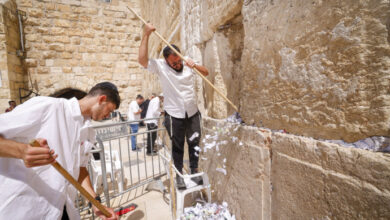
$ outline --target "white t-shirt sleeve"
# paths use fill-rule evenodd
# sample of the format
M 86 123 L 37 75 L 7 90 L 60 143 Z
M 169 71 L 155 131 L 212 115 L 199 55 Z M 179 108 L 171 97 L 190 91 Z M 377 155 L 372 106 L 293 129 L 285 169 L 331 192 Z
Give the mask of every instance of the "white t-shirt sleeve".
M 135 113 L 137 113 L 139 109 L 139 107 L 136 101 L 132 101 L 129 106 L 128 115 L 128 121 L 132 121 L 136 119 L 137 117 Z
M 152 105 L 148 107 L 148 112 L 150 107 L 151 115 L 151 117 L 154 117 L 155 116 L 155 112 L 157 109 L 157 104 L 156 103 L 158 102 L 154 101 L 150 104 Z
M 159 117 L 161 113 L 160 110 L 160 100 L 159 98 L 156 104 L 154 113 L 155 115 L 154 116 L 155 118 Z
M 130 102 L 128 111 L 127 115 L 129 120 L 131 120 L 130 117 L 131 119 L 132 113 L 132 109 L 131 104 Z
M 137 103 L 138 102 L 132 102 L 130 107 L 132 112 L 133 112 L 133 114 L 137 113 L 139 111 L 139 107 Z
M 159 63 L 158 65 L 159 59 L 149 59 L 148 64 L 147 70 L 151 72 L 151 73 L 158 74 L 160 70 L 159 69 Z
M 45 118 L 52 107 L 53 101 L 48 99 L 47 97 L 37 97 L 29 100 L 21 105 L 16 107 L 13 111 L 6 113 L 0 115 L 0 134 L 5 138 L 9 139 L 21 136 L 34 136 L 39 130 L 41 125 L 45 120 Z
M 156 118 L 160 116 L 159 106 L 160 102 L 158 97 L 156 97 L 151 104 L 152 105 L 148 107 L 148 112 L 150 107 L 151 114 L 151 118 Z

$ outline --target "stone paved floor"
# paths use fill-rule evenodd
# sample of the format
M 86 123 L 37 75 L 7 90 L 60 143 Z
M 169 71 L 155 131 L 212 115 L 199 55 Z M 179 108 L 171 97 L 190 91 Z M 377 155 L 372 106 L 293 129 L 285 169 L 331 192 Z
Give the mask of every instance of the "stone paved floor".
M 171 214 L 168 201 L 164 197 L 161 192 L 153 191 L 147 192 L 143 189 L 138 189 L 130 191 L 122 196 L 115 198 L 112 202 L 114 208 L 122 207 L 132 203 L 136 204 L 138 207 L 133 211 L 129 213 L 122 215 L 119 219 L 126 220 L 154 220 L 171 219 Z M 92 219 L 92 216 L 85 213 L 82 215 L 82 219 Z

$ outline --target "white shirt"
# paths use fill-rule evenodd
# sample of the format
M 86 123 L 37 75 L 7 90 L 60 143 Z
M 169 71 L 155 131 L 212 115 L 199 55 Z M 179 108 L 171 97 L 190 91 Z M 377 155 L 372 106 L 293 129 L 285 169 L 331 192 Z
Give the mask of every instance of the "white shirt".
M 173 69 L 166 63 L 165 59 L 149 59 L 147 70 L 153 73 L 158 74 L 163 92 L 164 96 L 164 110 L 170 115 L 176 118 L 185 118 L 185 114 L 187 111 L 188 117 L 192 116 L 198 111 L 195 91 L 194 86 L 194 74 L 192 69 L 185 65 L 182 72 L 178 73 Z
M 133 114 L 139 111 L 140 109 L 140 108 L 137 102 L 136 101 L 132 101 L 129 106 L 128 115 L 127 113 L 128 119 L 128 121 L 140 120 L 140 116 L 142 115 L 139 114 Z M 137 124 L 140 122 L 132 122 L 134 123 L 130 123 L 133 124 Z
M 89 160 L 91 156 L 91 153 L 90 153 L 96 142 L 96 135 L 95 130 L 91 127 L 92 125 L 90 119 L 88 119 L 84 124 L 80 131 L 80 144 L 81 142 L 80 148 L 81 146 L 80 152 L 84 154 L 81 158 L 80 163 L 80 167 L 87 167 Z
M 160 101 L 159 97 L 154 97 L 149 103 L 149 104 L 145 118 L 146 119 L 154 118 L 158 118 L 160 115 L 161 114 L 160 109 Z M 157 119 L 153 119 L 151 120 L 145 120 L 145 123 L 150 124 L 152 123 L 157 125 L 158 124 L 158 120 Z
M 11 112 L 0 115 L 0 134 L 5 138 L 14 140 L 19 142 L 26 143 L 35 138 L 43 138 L 47 139 L 49 147 L 54 150 L 58 155 L 57 162 L 73 176 L 77 181 L 81 164 L 84 159 L 82 149 L 80 146 L 80 131 L 84 123 L 84 118 L 81 114 L 79 103 L 76 98 L 70 100 L 46 97 L 35 97 L 20 105 Z M 0 219 L 27 219 L 31 220 L 52 219 L 60 219 L 65 205 L 70 219 L 80 219 L 79 212 L 75 209 L 74 202 L 77 192 L 75 188 L 68 183 L 62 175 L 50 165 L 41 166 L 32 168 L 26 168 L 22 160 L 13 158 L 0 158 Z

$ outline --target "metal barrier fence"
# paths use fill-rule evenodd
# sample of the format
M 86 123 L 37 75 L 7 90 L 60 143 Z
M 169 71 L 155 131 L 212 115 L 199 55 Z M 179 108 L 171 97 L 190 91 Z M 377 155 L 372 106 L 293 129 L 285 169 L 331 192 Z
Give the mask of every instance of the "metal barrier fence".
M 158 154 L 147 155 L 147 141 L 152 147 L 151 139 L 147 136 L 152 136 L 155 131 L 157 134 L 156 142 L 153 150 L 157 151 L 166 145 L 164 136 L 166 127 L 160 126 L 152 130 L 148 130 L 145 124 L 145 128 L 139 127 L 139 131 L 135 133 L 130 129 L 130 124 L 144 121 L 146 124 L 148 120 L 156 120 L 160 123 L 162 118 L 153 118 L 153 119 L 108 123 L 92 126 L 96 133 L 96 148 L 91 151 L 92 155 L 88 167 L 92 185 L 98 194 L 103 193 L 102 201 L 106 206 L 111 207 L 112 199 L 122 195 L 132 190 L 149 183 L 166 175 L 166 172 L 162 160 Z M 77 201 L 76 203 L 81 213 L 89 208 L 84 201 Z M 132 150 L 132 137 L 135 137 L 137 150 L 135 151 Z M 94 219 L 93 213 L 92 218 Z

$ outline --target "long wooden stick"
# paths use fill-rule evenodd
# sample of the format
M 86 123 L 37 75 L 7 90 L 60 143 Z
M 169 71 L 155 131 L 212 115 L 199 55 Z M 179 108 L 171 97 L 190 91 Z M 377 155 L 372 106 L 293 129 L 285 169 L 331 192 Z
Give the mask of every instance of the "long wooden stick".
M 171 159 L 169 166 L 170 168 L 169 173 L 170 171 L 170 188 L 171 194 L 172 210 L 174 218 L 175 219 L 179 218 L 176 215 L 176 208 L 177 210 L 176 203 L 176 194 L 174 184 L 173 175 L 174 173 L 173 168 L 173 164 Z
M 105 209 L 103 205 L 96 200 L 82 187 L 80 183 L 75 180 L 56 160 L 55 162 L 51 164 L 58 172 L 76 188 L 81 194 L 85 197 L 96 207 L 107 217 L 111 217 L 111 213 L 110 213 Z M 34 139 L 35 140 L 30 141 L 30 143 L 29 144 L 34 147 L 40 147 L 40 145 L 38 141 Z
M 238 112 L 238 108 L 221 92 L 204 76 L 195 68 L 193 68 L 198 75 L 205 81 L 221 96 Z M 174 47 L 172 47 L 170 43 L 163 38 L 157 31 L 154 31 L 155 34 L 176 53 L 179 57 L 185 61 L 187 61 L 181 53 L 177 51 Z M 147 22 L 140 16 L 131 8 L 127 6 L 127 7 L 131 12 L 135 14 L 135 16 L 139 18 L 146 26 Z

